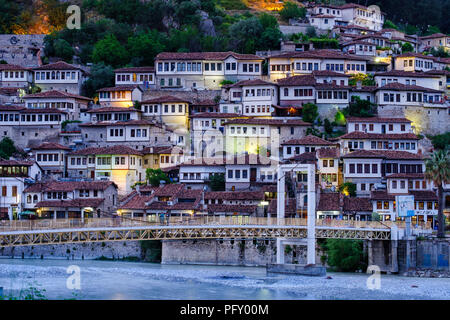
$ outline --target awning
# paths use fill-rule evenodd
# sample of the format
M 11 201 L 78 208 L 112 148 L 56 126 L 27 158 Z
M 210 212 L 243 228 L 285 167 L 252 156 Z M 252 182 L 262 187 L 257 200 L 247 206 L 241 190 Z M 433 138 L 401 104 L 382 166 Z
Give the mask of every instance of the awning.
M 36 215 L 36 213 L 32 211 L 22 211 L 24 212 L 20 212 L 19 215 Z

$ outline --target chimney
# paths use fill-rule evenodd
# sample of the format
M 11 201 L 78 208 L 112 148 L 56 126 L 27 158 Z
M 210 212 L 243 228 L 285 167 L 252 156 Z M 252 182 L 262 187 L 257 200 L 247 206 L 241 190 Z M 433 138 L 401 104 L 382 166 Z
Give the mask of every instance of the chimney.
M 140 195 L 141 195 L 140 189 L 140 185 L 138 183 L 136 186 L 136 190 L 139 196 Z

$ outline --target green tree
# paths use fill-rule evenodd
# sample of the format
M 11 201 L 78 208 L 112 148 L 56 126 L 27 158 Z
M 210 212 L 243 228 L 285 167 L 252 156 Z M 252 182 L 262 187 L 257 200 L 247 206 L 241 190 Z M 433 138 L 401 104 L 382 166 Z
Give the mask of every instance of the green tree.
M 367 267 L 367 258 L 363 250 L 363 241 L 359 240 L 337 239 L 327 239 L 326 242 L 327 261 L 330 266 L 333 267 L 339 271 L 347 272 L 351 272 L 359 270 L 365 270 Z
M 0 143 L 0 158 L 2 158 L 8 160 L 11 156 L 13 154 L 16 152 L 17 152 L 17 150 L 12 139 L 8 137 L 4 137 Z
M 275 17 L 271 15 L 266 13 L 262 13 L 259 17 L 259 20 L 261 24 L 264 29 L 271 28 L 278 28 L 278 23 Z
M 0 33 L 5 34 L 13 33 L 12 32 L 12 27 L 17 20 L 17 16 L 18 17 L 20 13 L 20 9 L 17 3 L 13 1 L 5 0 L 0 0 Z
M 439 57 L 446 58 L 450 57 L 450 55 L 448 51 L 442 46 L 439 46 L 438 49 L 432 48 L 431 50 L 431 54 L 436 57 Z
M 108 65 L 115 67 L 119 67 L 127 64 L 129 60 L 129 56 L 127 51 L 124 46 L 120 43 L 114 35 L 107 35 L 105 38 L 99 41 L 95 44 L 92 56 L 93 63 L 98 63 L 103 62 Z
M 343 112 L 338 110 L 335 115 L 335 117 L 334 121 L 338 126 L 342 126 L 346 125 L 346 120 L 345 116 Z
M 450 152 L 448 151 L 439 150 L 433 153 L 430 159 L 427 159 L 425 163 L 426 167 L 425 175 L 426 179 L 433 181 L 434 186 L 436 186 L 438 190 L 438 230 L 437 235 L 440 239 L 445 237 L 445 218 L 443 212 L 443 208 L 445 204 L 443 188 L 443 184 L 447 184 L 450 183 Z
M 302 117 L 303 121 L 311 123 L 315 122 L 314 121 L 318 116 L 318 106 L 312 103 L 307 103 L 303 105 L 302 112 Z
M 158 31 L 153 30 L 146 33 L 142 33 L 128 38 L 127 48 L 130 53 L 131 60 L 134 65 L 139 66 L 152 66 L 154 62 L 154 59 L 158 53 L 164 51 L 165 45 L 161 42 L 161 38 Z
M 83 83 L 82 91 L 84 96 L 90 97 L 94 97 L 98 89 L 106 87 L 110 87 L 114 85 L 114 69 L 110 66 L 106 66 L 102 61 L 101 63 L 95 64 L 91 67 L 89 79 Z
M 165 181 L 166 183 L 170 183 L 170 180 L 166 174 L 160 169 L 155 169 L 147 168 L 146 171 L 146 180 L 153 186 L 158 186 L 160 185 L 160 181 Z
M 326 118 L 324 121 L 324 130 L 327 135 L 331 135 L 333 131 L 333 127 L 330 121 Z
M 53 42 L 54 51 L 54 55 L 61 58 L 65 61 L 70 63 L 72 60 L 74 53 L 74 51 L 72 47 L 66 40 L 62 39 L 58 39 Z
M 413 45 L 408 42 L 405 42 L 403 43 L 401 48 L 402 52 L 414 52 L 414 49 Z
M 296 3 L 289 1 L 288 1 L 284 3 L 283 7 L 279 12 L 281 19 L 287 22 L 291 19 L 298 18 L 304 18 L 306 15 L 306 9 L 303 7 L 299 7 Z
M 307 26 L 306 32 L 306 36 L 310 38 L 318 37 L 317 36 L 316 30 L 314 26 L 309 26 L 308 28 Z
M 355 184 L 351 182 L 343 182 L 339 187 L 339 191 L 343 194 L 347 196 L 354 197 L 356 196 L 356 184 Z
M 212 191 L 225 191 L 225 178 L 223 174 L 214 174 L 216 175 L 212 175 L 209 181 L 209 185 L 210 185 Z
M 386 19 L 384 24 L 383 27 L 385 29 L 394 29 L 399 30 L 399 27 L 390 20 Z
M 450 147 L 450 132 L 446 132 L 446 133 L 438 135 L 432 136 L 431 139 L 434 148 L 444 150 Z
M 345 108 L 344 110 L 344 114 L 349 114 L 347 115 L 358 117 L 370 117 L 375 115 L 376 111 L 376 105 L 367 100 L 361 100 L 358 96 L 354 96 L 354 101 L 350 102 L 349 107 Z
M 264 30 L 259 19 L 256 17 L 252 17 L 252 18 L 241 20 L 231 25 L 229 29 L 229 33 L 231 49 L 235 50 L 242 53 L 254 53 L 257 48 L 257 43 L 261 36 Z

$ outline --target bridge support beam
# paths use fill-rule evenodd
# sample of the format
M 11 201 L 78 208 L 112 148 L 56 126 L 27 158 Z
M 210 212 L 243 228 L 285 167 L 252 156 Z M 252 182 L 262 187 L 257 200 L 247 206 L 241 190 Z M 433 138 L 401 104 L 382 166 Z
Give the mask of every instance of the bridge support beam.
M 391 242 L 390 240 L 391 246 L 391 270 L 389 270 L 393 273 L 398 273 L 398 251 L 398 227 L 394 224 L 391 228 Z

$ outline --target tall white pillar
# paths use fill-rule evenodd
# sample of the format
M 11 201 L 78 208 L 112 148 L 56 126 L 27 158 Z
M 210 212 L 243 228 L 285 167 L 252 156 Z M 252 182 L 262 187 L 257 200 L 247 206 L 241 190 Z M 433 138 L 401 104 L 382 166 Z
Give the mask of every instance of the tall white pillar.
M 284 250 L 283 240 L 281 238 L 277 238 L 276 240 L 277 250 L 276 263 L 279 264 L 283 264 L 285 263 Z
M 308 197 L 307 216 L 307 264 L 315 264 L 315 260 L 316 252 L 315 254 L 316 240 L 315 235 L 316 213 L 316 205 L 315 182 L 315 172 L 313 163 L 308 165 L 307 180 L 307 193 Z
M 282 170 L 280 165 L 278 165 L 277 176 L 277 224 L 279 225 L 284 224 L 285 212 L 285 178 L 283 170 Z
M 81 223 L 84 223 L 84 208 L 82 208 L 81 211 Z

